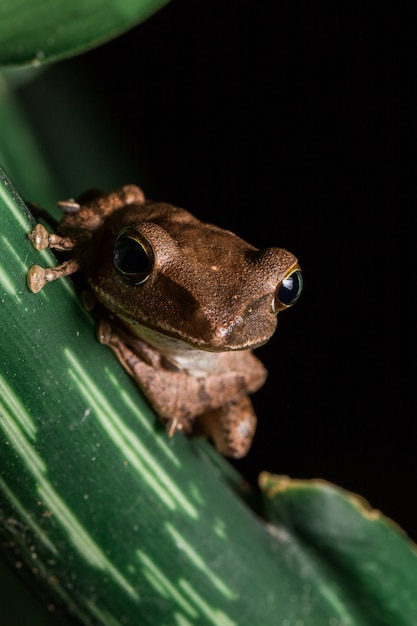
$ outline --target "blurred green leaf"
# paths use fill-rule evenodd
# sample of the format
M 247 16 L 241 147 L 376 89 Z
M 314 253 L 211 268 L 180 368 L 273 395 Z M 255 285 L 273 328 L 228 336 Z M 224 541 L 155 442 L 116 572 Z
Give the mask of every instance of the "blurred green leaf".
M 56 626 L 57 622 L 57 616 L 53 604 L 44 601 L 35 593 L 32 586 L 26 585 L 18 573 L 23 564 L 17 555 L 16 558 L 10 565 L 6 563 L 0 558 L 0 589 L 1 617 L 2 624 L 6 626 Z M 5 546 L 1 546 L 2 553 Z
M 36 202 L 41 206 L 45 207 L 54 206 L 59 196 L 59 189 L 48 168 L 39 144 L 36 139 L 34 131 L 7 80 L 0 73 L 0 113 L 1 127 L 0 150 L 0 163 L 6 166 L 8 171 L 13 172 L 15 181 L 19 188 L 31 195 L 25 198 L 28 201 L 36 198 Z
M 3 0 L 0 4 L 0 64 L 5 65 L 40 64 L 67 57 L 83 52 L 111 39 L 144 20 L 165 5 L 168 0 L 38 0 Z
M 315 572 L 317 585 L 340 608 L 346 624 L 374 624 L 380 626 L 409 626 L 416 623 L 417 611 L 417 548 L 393 522 L 371 508 L 365 500 L 324 481 L 291 480 L 287 477 L 275 476 L 265 472 L 260 475 L 260 483 L 265 499 L 265 510 L 268 520 L 286 533 L 296 552 L 304 554 L 305 567 Z

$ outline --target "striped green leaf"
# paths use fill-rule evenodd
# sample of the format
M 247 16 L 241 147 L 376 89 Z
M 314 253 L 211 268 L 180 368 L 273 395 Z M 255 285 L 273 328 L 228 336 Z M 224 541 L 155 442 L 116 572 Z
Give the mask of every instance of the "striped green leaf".
M 51 253 L 37 253 L 26 239 L 34 221 L 3 171 L 0 186 L 0 307 L 1 323 L 0 364 L 0 522 L 4 545 L 49 603 L 64 607 L 83 624 L 111 626 L 271 625 L 302 626 L 413 626 L 417 612 L 417 559 L 413 545 L 387 520 L 357 505 L 349 495 L 329 485 L 289 483 L 264 474 L 262 482 L 270 523 L 263 523 L 237 495 L 239 476 L 204 442 L 191 441 L 180 435 L 169 439 L 133 383 L 110 352 L 96 341 L 94 327 L 68 279 L 57 281 L 35 296 L 27 289 L 24 277 L 31 263 L 55 264 Z

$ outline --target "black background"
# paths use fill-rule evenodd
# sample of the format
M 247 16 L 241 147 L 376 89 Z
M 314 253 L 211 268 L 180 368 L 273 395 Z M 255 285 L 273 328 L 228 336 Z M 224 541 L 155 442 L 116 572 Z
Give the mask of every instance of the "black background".
M 322 477 L 360 494 L 417 538 L 415 404 L 415 352 L 414 348 L 415 164 L 415 66 L 411 53 L 413 20 L 390 9 L 368 7 L 323 9 L 315 3 L 176 2 L 127 34 L 87 54 L 56 65 L 50 72 L 57 84 L 57 100 L 66 74 L 79 75 L 80 94 L 86 93 L 118 139 L 114 158 L 127 164 L 123 182 L 143 183 L 147 196 L 184 206 L 202 219 L 230 229 L 259 247 L 278 245 L 296 253 L 304 270 L 305 291 L 298 305 L 279 316 L 278 332 L 258 353 L 270 371 L 268 382 L 253 398 L 259 418 L 258 432 L 249 455 L 235 465 L 253 483 L 261 470 L 303 478 Z M 23 98 L 37 98 L 29 89 Z M 68 196 L 83 191 L 68 188 Z

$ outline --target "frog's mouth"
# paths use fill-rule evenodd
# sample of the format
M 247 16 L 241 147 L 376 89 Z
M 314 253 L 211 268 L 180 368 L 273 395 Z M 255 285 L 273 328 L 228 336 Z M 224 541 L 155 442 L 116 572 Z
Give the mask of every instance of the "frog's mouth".
M 197 349 L 204 350 L 204 348 L 194 345 L 183 340 L 153 329 L 139 323 L 134 320 L 123 315 L 118 314 L 117 317 L 129 328 L 130 332 L 152 346 L 163 352 L 167 350 L 184 351 L 188 351 Z
M 168 354 L 168 352 L 183 353 L 194 351 L 201 351 L 207 353 L 214 353 L 249 350 L 256 348 L 265 343 L 269 338 L 272 332 L 262 341 L 254 342 L 237 343 L 229 340 L 227 332 L 222 333 L 220 329 L 218 337 L 211 337 L 209 341 L 200 340 L 195 340 L 191 337 L 185 338 L 179 334 L 162 331 L 140 323 L 122 313 L 116 313 L 117 317 L 129 328 L 130 332 L 155 348 L 161 353 Z
M 162 352 L 168 349 L 185 352 L 191 350 L 198 350 L 217 353 L 224 352 L 250 350 L 257 348 L 267 342 L 275 331 L 277 323 L 277 317 L 268 306 L 270 300 L 269 295 L 251 303 L 240 311 L 227 310 L 226 314 L 210 309 L 209 314 L 201 307 L 195 306 L 195 302 L 191 302 L 190 306 L 175 307 L 169 308 L 169 313 L 173 318 L 173 323 L 168 326 L 162 322 L 157 325 L 152 324 L 152 312 L 141 310 L 140 314 L 126 307 L 122 308 L 110 295 L 94 284 L 93 288 L 97 297 L 130 331 L 134 335 L 150 344 Z

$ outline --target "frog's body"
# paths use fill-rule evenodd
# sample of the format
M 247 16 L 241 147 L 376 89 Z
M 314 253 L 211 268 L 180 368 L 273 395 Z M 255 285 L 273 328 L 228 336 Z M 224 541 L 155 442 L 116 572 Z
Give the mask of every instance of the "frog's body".
M 256 391 L 266 379 L 266 370 L 250 350 L 265 343 L 274 332 L 277 321 L 277 311 L 294 303 L 301 293 L 301 274 L 295 257 L 287 251 L 276 248 L 258 250 L 232 233 L 199 221 L 186 211 L 165 203 L 148 202 L 138 187 L 128 185 L 110 194 L 89 194 L 79 200 L 60 203 L 65 213 L 58 227 L 63 236 L 49 234 L 40 224 L 29 235 L 35 247 L 74 251 L 74 257 L 56 268 L 44 269 L 34 265 L 28 272 L 28 285 L 35 293 L 51 280 L 81 270 L 94 296 L 109 313 L 98 322 L 98 339 L 112 348 L 127 371 L 136 379 L 171 435 L 177 430 L 209 435 L 223 454 L 237 458 L 243 456 L 249 449 L 256 426 L 256 418 L 247 394 Z

